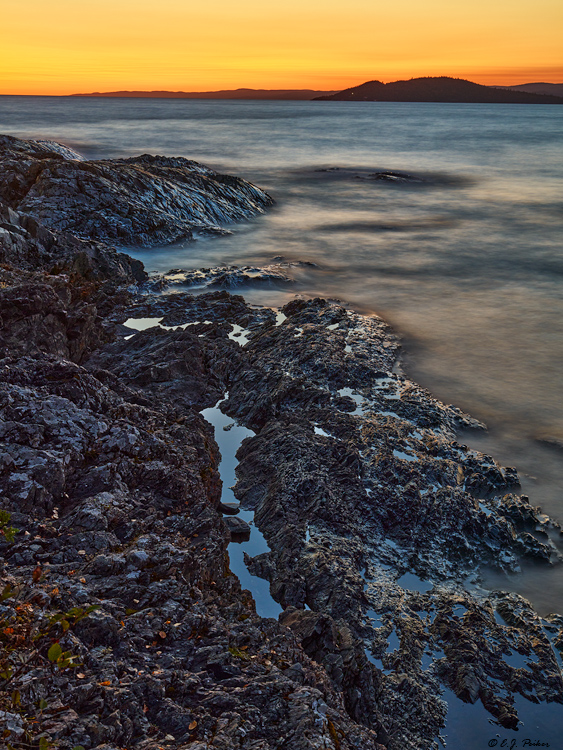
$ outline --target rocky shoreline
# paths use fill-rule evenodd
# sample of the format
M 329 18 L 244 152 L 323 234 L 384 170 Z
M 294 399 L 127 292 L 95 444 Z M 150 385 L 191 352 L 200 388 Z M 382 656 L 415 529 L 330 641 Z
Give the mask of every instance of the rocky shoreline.
M 505 738 L 540 705 L 561 712 L 563 616 L 540 618 L 522 596 L 481 590 L 479 571 L 486 566 L 513 572 L 527 559 L 547 566 L 561 563 L 555 544 L 561 528 L 519 494 L 517 472 L 457 442 L 457 429 L 481 426 L 456 408 L 443 405 L 401 373 L 399 340 L 381 319 L 359 315 L 334 301 L 293 299 L 281 311 L 250 305 L 230 291 L 252 284 L 291 284 L 283 261 L 264 269 L 207 269 L 197 273 L 178 270 L 149 279 L 141 264 L 115 248 L 114 243 L 147 245 L 227 231 L 225 225 L 263 212 L 273 200 L 253 185 L 186 160 L 152 156 L 89 163 L 63 146 L 0 137 L 1 504 L 17 534 L 0 536 L 2 645 L 0 719 L 7 728 L 2 747 L 39 746 L 39 737 L 62 748 L 302 749 L 433 750 L 446 743 L 448 709 L 479 705 Z M 220 455 L 212 426 L 200 414 L 220 402 L 223 414 L 254 433 L 239 447 L 235 495 L 254 520 L 250 528 L 221 503 Z M 230 568 L 229 545 L 260 529 L 269 551 L 244 559 L 252 575 L 265 579 L 282 611 L 279 619 L 259 617 L 252 597 Z M 79 665 L 51 659 L 55 643 Z M 210 290 L 194 295 L 181 289 L 205 285 Z

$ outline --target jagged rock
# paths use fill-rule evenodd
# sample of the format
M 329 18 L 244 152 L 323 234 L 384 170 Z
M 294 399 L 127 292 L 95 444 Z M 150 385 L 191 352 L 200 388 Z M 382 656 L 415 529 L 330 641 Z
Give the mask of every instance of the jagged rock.
M 228 517 L 223 520 L 229 531 L 230 535 L 232 541 L 246 541 L 250 536 L 251 529 L 248 523 L 239 518 L 232 517 Z
M 194 231 L 222 233 L 221 225 L 240 221 L 261 212 L 272 203 L 272 199 L 260 189 L 240 178 L 217 173 L 205 166 L 185 159 L 146 155 L 127 159 L 80 161 L 59 149 L 59 153 L 39 142 L 27 142 L 3 135 L 0 141 L 0 198 L 12 207 L 35 218 L 51 229 L 72 232 L 81 237 L 125 244 L 151 245 L 193 238 Z
M 0 704 L 12 745 L 26 730 L 45 730 L 66 750 L 76 746 L 156 750 L 168 743 L 187 748 L 391 750 L 434 750 L 448 710 L 441 693 L 446 686 L 461 701 L 482 705 L 505 729 L 518 726 L 514 695 L 558 706 L 563 696 L 562 674 L 553 650 L 563 643 L 563 618 L 541 619 L 521 596 L 499 592 L 475 595 L 462 588 L 468 575 L 476 582 L 482 565 L 513 572 L 529 556 L 556 565 L 559 558 L 545 531 L 558 527 L 517 493 L 515 472 L 455 441 L 458 427 L 480 425 L 454 407 L 443 405 L 400 372 L 398 341 L 385 323 L 322 299 L 292 301 L 277 315 L 221 290 L 197 296 L 139 293 L 133 284 L 147 280 L 139 265 L 90 237 L 133 232 L 143 242 L 184 230 L 185 185 L 254 196 L 251 187 L 222 178 L 191 162 L 154 157 L 85 163 L 63 147 L 2 139 L 1 287 L 0 480 L 2 503 L 18 532 L 13 543 L 0 537 L 0 591 L 9 583 L 25 600 L 9 597 L 0 606 L 3 638 L 11 638 L 22 612 L 48 617 L 93 605 L 96 609 L 55 635 L 61 646 L 81 659 L 79 669 L 45 669 L 46 654 L 12 679 L 21 703 Z M 236 495 L 266 538 L 270 551 L 245 560 L 250 572 L 269 580 L 272 596 L 285 607 L 279 622 L 257 616 L 252 598 L 229 569 L 228 545 L 234 530 L 251 528 L 237 517 L 222 518 L 218 444 L 199 412 L 225 397 L 221 407 L 231 418 L 257 432 L 239 448 Z M 144 201 L 174 179 L 169 213 L 157 227 Z M 93 207 L 103 194 L 115 197 L 113 208 L 100 215 L 72 208 L 78 201 Z M 155 317 L 160 323 L 136 334 L 122 324 L 137 317 Z M 23 206 L 48 220 L 50 228 L 19 210 Z M 28 720 L 46 700 L 37 729 Z M 244 347 L 235 339 L 235 325 L 247 331 Z M 82 238 L 55 229 L 60 224 L 84 233 Z
M 20 282 L 22 271 L 30 271 L 45 270 L 49 275 L 46 281 L 59 289 L 69 279 L 64 277 L 57 279 L 56 275 L 67 274 L 71 279 L 80 281 L 105 282 L 108 289 L 114 284 L 143 281 L 148 278 L 142 263 L 104 244 L 76 237 L 68 233 L 61 235 L 49 230 L 30 215 L 16 211 L 5 204 L 0 195 L 0 260 L 4 265 L 4 275 L 11 266 L 18 269 L 16 276 Z M 0 141 L 0 173 L 2 162 L 2 145 Z
M 238 504 L 234 503 L 225 503 L 221 502 L 219 505 L 219 511 L 226 515 L 235 515 L 240 512 L 240 508 Z

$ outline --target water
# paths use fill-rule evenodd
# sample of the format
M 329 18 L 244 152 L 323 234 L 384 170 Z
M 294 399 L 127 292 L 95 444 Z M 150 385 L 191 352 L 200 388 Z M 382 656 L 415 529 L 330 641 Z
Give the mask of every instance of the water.
M 443 698 L 448 704 L 448 713 L 445 728 L 442 732 L 447 750 L 462 748 L 473 748 L 477 749 L 494 747 L 507 749 L 540 747 L 556 749 L 561 746 L 560 722 L 557 722 L 557 714 L 563 715 L 563 707 L 557 704 L 534 704 L 517 695 L 514 700 L 520 721 L 516 730 L 505 729 L 496 724 L 489 713 L 484 709 L 480 701 L 474 704 L 462 703 L 451 690 L 445 688 Z
M 248 178 L 270 191 L 278 203 L 268 214 L 235 229 L 233 236 L 135 252 L 152 271 L 222 264 L 261 264 L 281 255 L 290 260 L 308 260 L 319 266 L 297 268 L 293 290 L 261 290 L 247 295 L 252 303 L 281 304 L 295 293 L 339 297 L 363 311 L 379 313 L 404 336 L 407 372 L 445 401 L 456 404 L 489 425 L 489 435 L 463 435 L 463 441 L 519 468 L 530 500 L 563 522 L 563 451 L 538 439 L 563 440 L 563 255 L 562 248 L 563 108 L 515 105 L 313 102 L 255 102 L 176 100 L 98 100 L 39 97 L 0 97 L 0 133 L 62 140 L 93 159 L 149 152 L 185 156 Z M 526 592 L 531 598 L 542 589 L 542 609 L 561 609 L 561 585 L 551 597 L 539 583 L 544 573 L 540 570 Z M 417 181 L 391 182 L 369 178 L 377 170 L 401 171 L 417 177 Z
M 416 591 L 423 593 L 429 591 L 433 588 L 433 584 L 423 580 L 414 574 L 412 573 L 405 573 L 397 580 L 397 584 L 403 588 L 412 591 Z
M 251 557 L 270 551 L 262 532 L 253 524 L 254 512 L 241 510 L 237 516 L 251 525 L 250 539 L 242 543 L 230 543 L 229 548 L 230 569 L 239 579 L 243 588 L 250 590 L 255 601 L 257 613 L 263 617 L 278 617 L 283 608 L 271 597 L 268 581 L 250 574 L 243 559 L 245 551 Z M 223 503 L 238 503 L 232 489 L 236 482 L 236 468 L 237 464 L 236 453 L 243 440 L 254 435 L 254 431 L 237 424 L 220 410 L 220 401 L 213 407 L 205 409 L 201 413 L 204 418 L 214 426 L 215 438 L 221 454 L 221 461 L 218 468 L 223 485 L 221 499 Z

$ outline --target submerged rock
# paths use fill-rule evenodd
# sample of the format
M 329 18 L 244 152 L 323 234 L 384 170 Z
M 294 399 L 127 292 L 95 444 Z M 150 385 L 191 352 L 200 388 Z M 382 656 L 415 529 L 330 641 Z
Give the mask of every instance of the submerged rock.
M 379 172 L 374 172 L 362 177 L 364 179 L 389 182 L 408 183 L 423 183 L 425 179 L 402 172 L 386 171 L 377 171 Z

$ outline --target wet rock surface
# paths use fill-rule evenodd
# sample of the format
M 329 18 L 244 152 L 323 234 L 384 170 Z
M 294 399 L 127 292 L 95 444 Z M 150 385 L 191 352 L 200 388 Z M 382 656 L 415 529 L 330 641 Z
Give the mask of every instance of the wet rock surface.
M 271 265 L 263 266 L 230 266 L 211 268 L 203 268 L 195 270 L 172 269 L 165 273 L 154 273 L 144 285 L 143 290 L 148 293 L 181 291 L 185 288 L 195 288 L 222 289 L 237 291 L 243 293 L 245 289 L 256 288 L 286 288 L 295 283 L 296 277 L 302 272 L 312 268 L 318 268 L 315 263 L 303 261 L 288 261 L 278 256 Z
M 194 232 L 209 234 L 225 234 L 224 225 L 243 220 L 262 212 L 273 202 L 270 196 L 241 178 L 218 173 L 203 165 L 186 159 L 147 155 L 126 159 L 90 161 L 79 159 L 67 148 L 54 149 L 51 144 L 38 141 L 23 141 L 3 135 L 0 142 L 1 157 L 0 164 L 1 199 L 13 208 L 32 216 L 50 229 L 69 231 L 82 237 L 125 244 L 146 246 L 167 243 L 182 239 L 193 239 Z
M 141 265 L 102 242 L 55 229 L 67 214 L 49 202 L 50 228 L 22 211 L 13 196 L 29 178 L 29 159 L 49 163 L 55 152 L 33 142 L 21 142 L 19 162 L 11 139 L 5 145 L 12 174 L 0 206 L 1 291 L 0 472 L 1 505 L 19 531 L 12 542 L 0 536 L 1 582 L 16 593 L 1 603 L 3 658 L 19 649 L 27 667 L 3 679 L 1 711 L 12 744 L 43 731 L 63 748 L 190 748 L 393 750 L 436 748 L 449 711 L 445 698 L 481 707 L 502 732 L 516 729 L 522 704 L 561 707 L 563 692 L 559 655 L 563 642 L 563 617 L 540 618 L 521 596 L 480 589 L 480 570 L 487 566 L 514 572 L 529 559 L 546 566 L 560 563 L 551 538 L 560 528 L 519 494 L 517 472 L 457 442 L 456 429 L 480 425 L 454 407 L 443 405 L 401 373 L 399 342 L 385 323 L 325 300 L 293 300 L 279 312 L 253 306 L 222 288 L 201 295 L 153 293 Z M 252 596 L 230 570 L 228 542 L 253 528 L 221 506 L 220 458 L 212 428 L 199 413 L 227 396 L 220 409 L 256 433 L 239 448 L 235 494 L 267 540 L 270 551 L 245 560 L 251 573 L 269 581 L 272 596 L 284 609 L 278 621 L 257 616 Z M 50 630 L 39 649 L 15 639 L 25 618 L 46 619 L 91 605 L 97 607 L 66 630 Z M 48 661 L 48 640 L 81 659 L 77 668 L 60 668 Z M 129 186 L 130 164 L 118 177 Z

